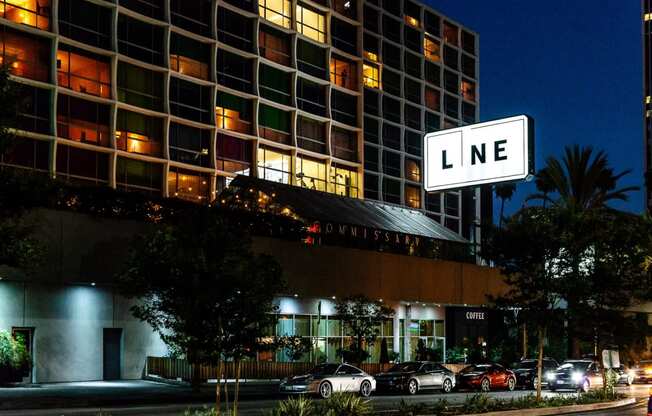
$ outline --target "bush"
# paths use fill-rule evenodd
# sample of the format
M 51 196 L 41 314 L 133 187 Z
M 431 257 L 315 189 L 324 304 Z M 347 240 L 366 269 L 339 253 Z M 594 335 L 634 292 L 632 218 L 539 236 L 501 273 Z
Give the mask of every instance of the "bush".
M 290 398 L 284 401 L 279 402 L 277 408 L 270 413 L 270 416 L 316 416 L 317 414 L 312 400 L 304 396 L 300 396 L 297 398 Z
M 30 368 L 30 357 L 28 352 L 22 339 L 14 339 L 12 335 L 6 331 L 0 331 L 0 383 L 20 381 L 22 377 Z
M 188 409 L 184 411 L 183 416 L 216 416 L 217 414 L 215 408 L 211 408 L 205 407 L 202 409 L 198 410 L 194 410 Z
M 370 415 L 372 412 L 372 406 L 369 400 L 360 397 L 354 394 L 340 393 L 336 393 L 327 399 L 319 403 L 318 415 L 331 416 L 359 416 Z

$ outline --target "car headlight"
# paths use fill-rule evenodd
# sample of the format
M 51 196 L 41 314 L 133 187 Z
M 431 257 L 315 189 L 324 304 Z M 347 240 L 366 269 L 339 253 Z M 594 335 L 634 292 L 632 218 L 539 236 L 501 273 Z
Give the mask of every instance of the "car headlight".
M 546 375 L 546 379 L 549 381 L 554 381 L 556 379 L 556 375 L 554 373 L 550 372 L 549 371 Z
M 573 372 L 571 376 L 572 380 L 574 383 L 578 383 L 582 382 L 584 377 L 583 373 L 579 372 Z
M 646 368 L 645 370 L 645 374 L 648 375 L 652 375 L 652 368 Z

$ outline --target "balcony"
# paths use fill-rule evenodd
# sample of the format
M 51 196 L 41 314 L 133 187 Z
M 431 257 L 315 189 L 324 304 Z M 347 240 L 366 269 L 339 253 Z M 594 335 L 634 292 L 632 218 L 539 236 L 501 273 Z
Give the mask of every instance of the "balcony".
M 123 131 L 115 131 L 117 149 L 120 150 L 132 153 L 142 154 L 152 156 L 160 156 L 162 153 L 162 147 L 160 142 L 155 141 L 148 137 L 141 134 Z

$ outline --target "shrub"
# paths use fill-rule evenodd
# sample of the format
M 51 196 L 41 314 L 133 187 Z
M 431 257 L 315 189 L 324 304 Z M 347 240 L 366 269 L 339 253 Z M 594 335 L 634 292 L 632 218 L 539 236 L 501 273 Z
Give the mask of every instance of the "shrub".
M 30 367 L 30 357 L 22 339 L 15 339 L 8 331 L 0 331 L 0 383 L 6 382 L 19 381 L 24 373 L 28 371 Z
M 357 416 L 370 415 L 372 412 L 372 407 L 370 401 L 353 394 L 340 393 L 336 393 L 319 404 L 319 412 L 316 414 L 327 416 Z
M 203 409 L 195 410 L 188 409 L 184 411 L 183 416 L 216 416 L 217 414 L 215 408 L 211 408 L 205 407 Z
M 292 398 L 279 402 L 277 408 L 270 413 L 270 416 L 317 416 L 316 410 L 312 400 L 304 396 L 300 396 L 297 398 Z

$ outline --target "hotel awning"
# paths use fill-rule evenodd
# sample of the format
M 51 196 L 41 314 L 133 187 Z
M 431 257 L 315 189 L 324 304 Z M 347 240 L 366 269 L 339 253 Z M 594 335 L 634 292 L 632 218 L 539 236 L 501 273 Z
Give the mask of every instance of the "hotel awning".
M 373 201 L 346 197 L 268 181 L 257 178 L 245 176 L 238 176 L 231 182 L 230 187 L 255 190 L 269 196 L 274 195 L 274 203 L 289 208 L 292 212 L 303 220 L 347 224 L 398 233 L 465 244 L 470 242 L 419 211 Z

